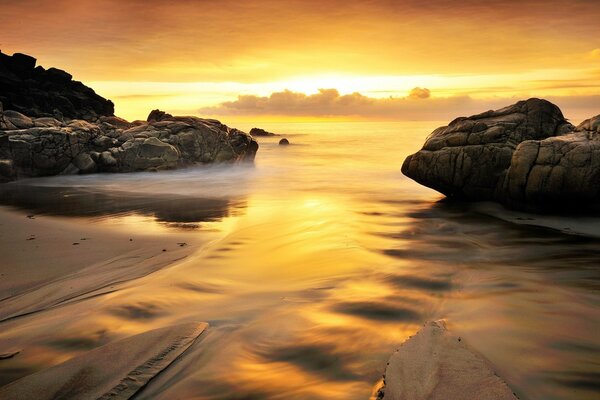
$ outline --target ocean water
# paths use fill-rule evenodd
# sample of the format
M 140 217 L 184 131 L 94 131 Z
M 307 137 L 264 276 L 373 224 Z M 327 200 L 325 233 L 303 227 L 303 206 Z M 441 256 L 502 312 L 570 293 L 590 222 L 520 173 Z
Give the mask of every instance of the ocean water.
M 28 180 L 2 186 L 0 202 L 24 214 L 51 215 L 60 220 L 97 224 L 112 230 L 133 229 L 161 237 L 176 232 L 202 239 L 205 245 L 184 260 L 146 276 L 122 284 L 110 294 L 82 299 L 86 312 L 41 311 L 12 321 L 0 338 L 18 333 L 20 324 L 38 327 L 26 342 L 45 355 L 28 361 L 0 360 L 0 385 L 57 363 L 94 346 L 120 336 L 187 321 L 208 321 L 211 328 L 176 362 L 150 382 L 135 398 L 262 399 L 367 399 L 377 391 L 390 354 L 427 321 L 442 318 L 476 350 L 488 358 L 521 399 L 587 399 L 600 397 L 600 239 L 600 226 L 580 216 L 561 220 L 563 224 L 587 222 L 586 234 L 538 226 L 538 216 L 515 216 L 498 207 L 447 203 L 441 195 L 404 177 L 399 170 L 405 156 L 419 149 L 427 136 L 440 122 L 268 123 L 260 127 L 283 134 L 292 144 L 286 147 L 277 145 L 279 138 L 258 138 L 260 148 L 254 165 L 196 167 L 172 172 L 58 177 Z

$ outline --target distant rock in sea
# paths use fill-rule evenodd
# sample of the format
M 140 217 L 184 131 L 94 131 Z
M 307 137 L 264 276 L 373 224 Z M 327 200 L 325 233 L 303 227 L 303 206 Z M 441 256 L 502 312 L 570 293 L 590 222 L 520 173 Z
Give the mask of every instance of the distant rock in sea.
M 36 66 L 36 59 L 25 54 L 17 53 L 11 56 L 5 54 L 0 51 L 0 100 L 5 109 L 17 111 L 31 117 L 47 117 L 91 120 L 100 116 L 112 116 L 114 112 L 114 106 L 112 102 L 96 94 L 94 90 L 77 81 L 72 80 L 72 76 L 67 72 L 54 68 L 45 69 L 40 66 Z
M 0 53 L 0 98 L 8 103 L 0 102 L 0 182 L 22 178 L 63 174 L 81 174 L 97 172 L 118 172 L 151 171 L 177 168 L 199 163 L 253 161 L 259 145 L 249 134 L 227 126 L 216 120 L 193 117 L 176 117 L 159 110 L 152 111 L 146 121 L 129 122 L 113 115 L 113 103 L 97 95 L 83 84 L 71 80 L 71 75 L 59 70 L 36 67 L 34 58 L 16 53 L 11 57 Z M 28 81 L 21 88 L 19 79 Z
M 289 140 L 285 138 L 283 138 L 279 141 L 279 145 L 286 146 L 290 144 Z
M 254 127 L 249 132 L 251 136 L 281 136 L 278 134 L 272 133 L 260 128 Z
M 452 198 L 470 201 L 496 201 L 511 207 L 530 210 L 569 210 L 574 204 L 578 209 L 596 207 L 600 198 L 600 115 L 589 119 L 575 127 L 566 120 L 557 106 L 545 100 L 532 98 L 495 111 L 489 111 L 466 118 L 457 118 L 448 125 L 434 130 L 420 151 L 407 157 L 402 166 L 402 172 L 407 176 Z

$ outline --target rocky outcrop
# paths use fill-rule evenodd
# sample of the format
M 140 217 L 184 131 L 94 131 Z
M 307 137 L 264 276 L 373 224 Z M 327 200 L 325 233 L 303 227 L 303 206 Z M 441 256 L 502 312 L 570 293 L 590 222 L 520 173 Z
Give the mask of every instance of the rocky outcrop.
M 36 67 L 36 59 L 25 54 L 17 53 L 10 56 L 0 52 L 0 100 L 6 110 L 13 110 L 32 117 L 51 117 L 59 119 L 66 118 L 73 119 L 94 120 L 100 116 L 112 116 L 114 112 L 114 106 L 112 102 L 99 96 L 90 88 L 78 81 L 74 81 L 69 73 L 55 68 L 44 69 L 41 65 Z
M 437 129 L 429 136 L 420 151 L 407 157 L 401 171 L 407 176 L 452 198 L 474 201 L 488 200 L 497 201 L 516 208 L 535 209 L 553 209 L 569 203 L 589 202 L 600 199 L 600 140 L 598 136 L 599 117 L 595 117 L 586 121 L 576 128 L 565 119 L 557 106 L 545 100 L 533 98 L 495 111 L 489 111 L 466 118 L 457 118 L 448 125 Z
M 118 172 L 151 171 L 177 168 L 197 163 L 252 161 L 259 146 L 250 135 L 214 120 L 194 117 L 174 117 L 158 110 L 152 111 L 147 120 L 131 123 L 115 116 L 100 116 L 95 123 L 83 120 L 60 120 L 50 117 L 32 118 L 12 110 L 2 111 L 0 105 L 0 179 L 5 181 L 20 178 L 64 174 L 82 174 L 96 172 Z

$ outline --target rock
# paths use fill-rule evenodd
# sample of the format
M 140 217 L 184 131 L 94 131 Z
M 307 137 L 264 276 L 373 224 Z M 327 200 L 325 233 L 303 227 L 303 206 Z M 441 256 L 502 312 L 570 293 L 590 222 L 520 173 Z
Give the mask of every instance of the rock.
M 3 118 L 5 122 L 12 124 L 15 128 L 20 129 L 25 129 L 33 127 L 34 123 L 33 123 L 32 119 L 16 111 L 10 110 L 6 110 L 3 114 Z
M 201 163 L 252 161 L 258 149 L 258 144 L 250 135 L 222 124 L 218 121 L 191 117 L 174 117 L 169 114 L 156 110 L 149 122 L 135 126 L 117 117 L 102 117 L 96 122 L 81 120 L 59 121 L 48 117 L 31 118 L 14 111 L 6 111 L 0 115 L 7 123 L 0 127 L 0 177 L 3 181 L 27 177 L 43 176 L 59 174 L 83 174 L 95 172 L 125 172 L 165 170 Z
M 3 104 L 5 110 L 13 110 L 31 117 L 56 117 L 56 119 L 69 118 L 94 120 L 100 116 L 112 116 L 114 112 L 114 106 L 112 102 L 101 97 L 88 87 L 77 81 L 73 81 L 70 74 L 59 69 L 53 68 L 46 70 L 40 66 L 36 67 L 36 59 L 30 56 L 19 53 L 10 56 L 0 52 L 0 100 Z
M 287 138 L 283 138 L 279 141 L 279 145 L 286 146 L 284 145 L 289 145 L 290 143 Z
M 136 140 L 131 140 L 122 145 L 123 151 L 117 152 L 116 157 L 118 164 L 124 169 L 128 171 L 139 171 L 159 169 L 168 169 L 175 168 L 180 157 L 178 150 L 170 144 L 163 142 L 156 138 L 151 138 Z
M 79 172 L 84 174 L 96 172 L 96 163 L 88 153 L 79 153 L 73 160 L 73 164 L 78 168 Z
M 147 118 L 147 122 L 157 122 L 161 121 L 165 119 L 172 118 L 173 116 L 162 111 L 157 109 L 153 110 L 152 110 Z
M 541 140 L 529 141 L 519 144 L 513 154 L 502 189 L 502 200 L 511 207 L 535 210 L 556 209 L 558 208 L 576 210 L 596 207 L 600 198 L 600 114 L 583 122 L 570 133 Z
M 105 151 L 101 153 L 99 157 L 98 162 L 101 166 L 101 170 L 110 171 L 112 170 L 112 167 L 116 167 L 117 165 L 117 161 L 113 156 L 110 151 Z
M 252 136 L 280 136 L 276 134 L 266 131 L 263 129 L 255 127 L 256 128 L 252 128 L 249 133 Z
M 160 110 L 153 110 L 145 121 L 129 122 L 113 115 L 113 103 L 101 97 L 80 82 L 74 81 L 69 73 L 55 68 L 45 69 L 36 65 L 36 59 L 19 53 L 9 56 L 0 52 L 0 181 L 30 177 L 78 173 L 152 171 L 182 167 L 198 163 L 253 161 L 259 145 L 251 136 L 239 130 L 228 127 L 216 120 L 193 117 L 177 117 Z
M 447 330 L 442 320 L 429 323 L 414 336 L 404 343 L 390 359 L 385 374 L 385 386 L 382 390 L 383 400 L 452 400 L 467 399 L 490 400 L 516 400 L 517 398 L 503 380 L 495 374 L 489 362 L 469 348 L 461 338 L 452 334 Z
M 457 118 L 447 126 L 436 129 L 428 138 L 420 151 L 406 158 L 401 171 L 407 176 L 452 198 L 473 201 L 496 201 L 514 208 L 533 210 L 549 210 L 562 209 L 569 204 L 595 208 L 600 198 L 600 140 L 598 132 L 600 116 L 586 120 L 576 128 L 565 119 L 557 106 L 545 100 L 529 99 L 499 110 L 487 112 L 467 118 Z

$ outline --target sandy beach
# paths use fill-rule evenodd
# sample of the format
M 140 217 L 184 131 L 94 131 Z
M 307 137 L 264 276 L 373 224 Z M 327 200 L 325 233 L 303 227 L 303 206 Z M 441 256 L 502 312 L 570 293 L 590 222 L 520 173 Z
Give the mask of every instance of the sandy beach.
M 62 321 L 72 321 L 78 312 L 86 312 L 85 300 L 113 292 L 132 281 L 177 264 L 199 249 L 202 244 L 197 234 L 193 239 L 184 232 L 155 234 L 108 225 L 98 221 L 67 220 L 49 216 L 30 214 L 3 206 L 0 210 L 0 239 L 3 244 L 3 261 L 0 270 L 0 294 L 0 323 L 4 324 L 0 338 L 0 350 L 6 363 L 14 362 L 16 366 L 10 376 L 11 380 L 28 374 L 31 370 L 18 368 L 22 359 L 25 363 L 41 361 L 32 342 L 43 340 L 45 329 L 35 328 L 41 323 L 35 314 L 53 309 L 51 320 L 52 326 L 59 327 Z M 25 382 L 2 391 L 2 398 L 29 398 L 30 385 Z M 55 358 L 51 356 L 41 362 L 45 367 L 64 361 L 64 355 Z M 66 382 L 71 373 L 61 370 L 49 380 L 55 382 L 57 375 Z M 129 334 L 102 338 L 94 345 L 100 345 Z M 120 379 L 125 377 L 107 367 L 103 369 L 111 374 L 111 379 Z M 136 344 L 142 350 L 146 351 L 150 345 L 142 340 Z M 44 381 L 35 380 L 40 392 L 35 397 L 44 392 Z M 85 353 L 85 347 L 75 346 L 73 354 Z M 94 365 L 94 358 L 89 358 L 81 367 Z M 135 351 L 129 345 L 121 349 L 124 353 Z M 69 305 L 75 306 L 62 313 L 61 308 Z M 92 380 L 86 385 L 99 390 Z M 168 347 L 170 338 L 164 340 L 161 345 Z M 82 392 L 80 398 L 86 398 L 90 393 Z M 43 316 L 40 321 L 48 321 Z

